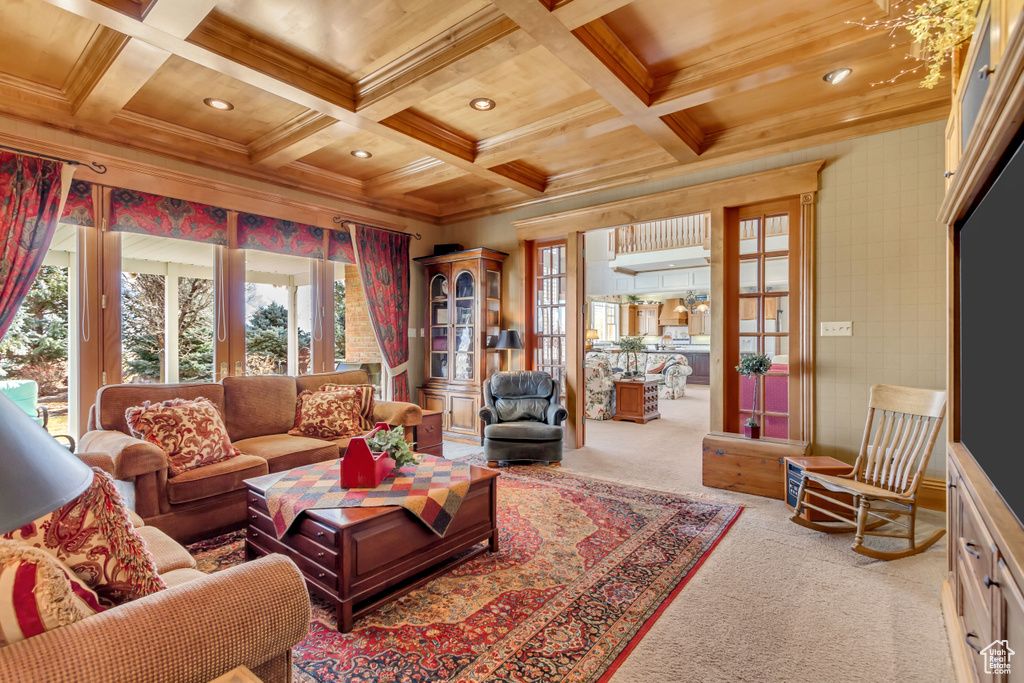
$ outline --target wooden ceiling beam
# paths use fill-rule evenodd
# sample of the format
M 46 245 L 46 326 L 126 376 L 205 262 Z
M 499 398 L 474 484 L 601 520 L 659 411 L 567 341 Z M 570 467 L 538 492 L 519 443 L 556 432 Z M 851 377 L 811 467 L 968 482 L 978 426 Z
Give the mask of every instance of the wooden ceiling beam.
M 465 171 L 431 158 L 425 158 L 403 167 L 374 177 L 363 182 L 363 187 L 366 194 L 372 197 L 379 197 L 410 193 L 416 190 L 467 175 Z
M 491 170 L 513 179 L 536 190 L 538 194 L 542 194 L 545 190 L 547 185 L 547 176 L 541 171 L 522 161 L 516 160 L 490 168 Z
M 393 62 L 355 83 L 358 101 L 357 112 L 375 121 L 383 120 L 428 98 L 536 47 L 536 43 L 511 20 L 494 7 L 487 7 Z
M 854 60 L 879 54 L 896 41 L 884 31 L 872 31 L 843 23 L 851 13 L 847 12 L 788 32 L 767 43 L 758 43 L 718 56 L 682 70 L 656 78 L 652 89 L 651 114 L 663 116 L 783 80 L 797 74 L 819 71 L 823 74 L 837 66 L 836 59 Z
M 68 78 L 65 91 L 74 114 L 79 117 L 105 123 L 110 121 L 131 99 L 169 58 L 171 53 L 134 38 L 119 33 L 105 26 L 99 26 Z M 138 12 L 137 18 L 145 24 L 179 38 L 186 38 L 214 8 L 215 0 L 152 0 L 145 4 L 127 8 Z
M 186 41 L 92 0 L 43 0 L 48 3 L 175 55 L 326 115 L 357 128 L 396 142 L 414 150 L 454 165 L 474 175 L 531 196 L 538 194 L 535 188 L 476 164 L 462 155 L 437 147 L 420 137 L 410 136 L 399 127 L 385 125 L 355 113 L 354 90 L 332 74 L 333 81 L 329 84 L 323 81 L 325 72 L 274 46 L 253 38 L 214 11 Z
M 522 158 L 527 154 L 569 144 L 633 125 L 613 107 L 600 98 L 558 113 L 520 128 L 479 141 L 476 146 L 476 163 L 490 167 L 506 163 Z
M 604 61 L 613 54 L 605 51 L 605 59 L 595 53 L 537 0 L 490 0 L 564 64 L 582 78 L 586 83 L 679 162 L 686 163 L 696 160 L 701 148 L 692 146 L 694 141 L 681 139 L 670 125 L 648 110 L 647 102 L 640 98 Z
M 574 30 L 585 24 L 596 20 L 614 11 L 631 4 L 635 0 L 571 0 L 571 1 L 557 6 L 552 12 L 557 19 L 570 30 Z
M 248 145 L 249 155 L 252 162 L 270 168 L 278 168 L 310 154 L 358 130 L 331 117 L 312 110 L 308 110 L 284 124 L 265 134 Z

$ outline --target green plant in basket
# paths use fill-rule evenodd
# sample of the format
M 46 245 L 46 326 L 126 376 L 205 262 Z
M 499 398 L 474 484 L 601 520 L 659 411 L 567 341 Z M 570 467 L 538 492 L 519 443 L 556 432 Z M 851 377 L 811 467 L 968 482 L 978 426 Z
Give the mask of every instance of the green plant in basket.
M 752 355 L 742 358 L 740 365 L 736 366 L 736 369 L 741 376 L 752 376 L 754 380 L 753 389 L 753 401 L 751 417 L 746 420 L 746 424 L 753 427 L 758 425 L 755 417 L 757 408 L 758 382 L 758 378 L 768 373 L 771 366 L 771 358 L 765 355 Z
M 408 465 L 418 464 L 422 458 L 412 451 L 412 445 L 404 439 L 404 427 L 399 425 L 389 430 L 381 429 L 367 439 L 367 444 L 372 452 L 384 452 L 394 460 L 398 468 Z

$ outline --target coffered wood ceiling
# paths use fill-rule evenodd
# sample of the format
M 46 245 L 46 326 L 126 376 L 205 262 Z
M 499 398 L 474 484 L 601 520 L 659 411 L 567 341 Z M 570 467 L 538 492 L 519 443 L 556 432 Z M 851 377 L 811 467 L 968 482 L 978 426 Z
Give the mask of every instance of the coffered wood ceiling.
M 930 91 L 919 88 L 914 76 L 872 87 L 906 67 L 907 39 L 845 23 L 887 15 L 887 0 L 319 0 L 0 0 L 0 113 L 261 180 L 433 222 L 444 223 L 933 120 L 948 115 L 949 81 Z M 823 74 L 837 67 L 853 68 L 853 75 L 837 86 L 822 82 Z M 202 104 L 208 96 L 230 101 L 235 109 L 223 113 Z M 496 108 L 481 113 L 468 105 L 477 96 L 495 100 Z M 368 160 L 351 156 L 356 148 L 373 154 Z

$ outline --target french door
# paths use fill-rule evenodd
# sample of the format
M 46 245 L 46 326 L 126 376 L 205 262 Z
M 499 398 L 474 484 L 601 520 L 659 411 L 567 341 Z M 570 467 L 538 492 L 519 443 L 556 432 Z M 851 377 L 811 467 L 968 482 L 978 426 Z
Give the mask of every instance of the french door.
M 801 270 L 801 227 L 799 198 L 795 198 L 742 207 L 731 212 L 725 227 L 731 234 L 727 238 L 725 324 L 726 431 L 740 432 L 744 423 L 752 416 L 761 427 L 762 436 L 797 439 L 803 437 L 803 417 L 806 407 L 802 405 L 803 366 L 800 345 L 802 329 Z M 735 368 L 743 358 L 760 353 L 771 358 L 770 372 L 756 383 L 756 399 L 754 378 L 740 376 Z
M 568 287 L 567 248 L 566 239 L 531 243 L 531 280 L 529 284 L 534 311 L 534 315 L 527 345 L 528 360 L 530 369 L 548 372 L 559 385 L 563 400 L 566 393 L 566 359 L 567 355 L 566 324 L 566 307 Z

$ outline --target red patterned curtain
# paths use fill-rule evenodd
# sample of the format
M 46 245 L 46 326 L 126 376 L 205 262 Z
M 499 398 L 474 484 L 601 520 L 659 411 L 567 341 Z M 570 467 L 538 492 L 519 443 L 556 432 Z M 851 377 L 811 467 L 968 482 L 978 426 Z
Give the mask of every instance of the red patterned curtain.
M 280 254 L 285 254 L 318 259 L 323 258 L 323 228 L 253 214 L 241 213 L 238 218 L 238 247 L 259 250 Z
M 376 338 L 392 381 L 389 388 L 393 400 L 410 400 L 406 368 L 409 358 L 408 328 L 410 275 L 409 254 L 410 235 L 352 223 L 363 289 Z
M 356 264 L 354 247 L 350 233 L 346 230 L 331 230 L 329 233 L 329 252 L 328 257 L 331 261 L 349 264 Z
M 60 209 L 62 163 L 0 151 L 0 268 L 0 340 L 5 335 L 16 314 L 21 303 L 36 277 L 55 230 Z
M 145 234 L 214 244 L 222 246 L 227 246 L 227 212 L 223 209 L 202 204 L 125 189 L 113 189 L 112 194 L 112 213 L 110 230 Z
M 61 224 L 91 227 L 95 227 L 92 191 L 92 183 L 75 179 L 71 184 L 60 222 Z

